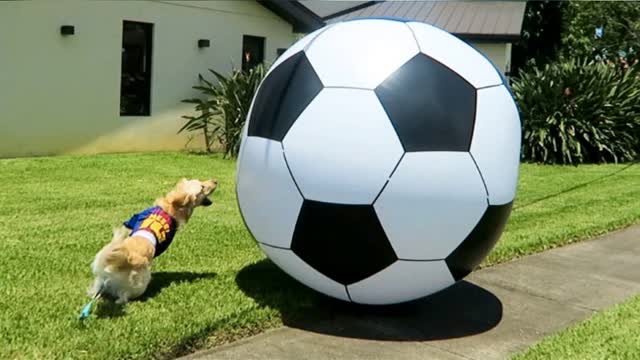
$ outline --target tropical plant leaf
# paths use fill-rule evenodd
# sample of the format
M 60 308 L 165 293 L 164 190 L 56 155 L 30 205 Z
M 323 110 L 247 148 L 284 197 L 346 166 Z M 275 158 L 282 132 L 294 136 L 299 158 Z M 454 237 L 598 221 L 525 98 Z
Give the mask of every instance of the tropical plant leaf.
M 242 71 L 232 67 L 232 72 L 227 76 L 212 69 L 208 71 L 214 76 L 215 81 L 208 80 L 199 73 L 198 78 L 201 85 L 193 86 L 193 90 L 198 90 L 205 98 L 194 98 L 182 100 L 183 103 L 195 104 L 195 111 L 200 114 L 197 116 L 181 116 L 187 121 L 178 132 L 187 131 L 199 131 L 204 134 L 206 148 L 211 149 L 213 142 L 218 141 L 224 148 L 224 157 L 236 157 L 239 150 L 242 129 L 246 121 L 250 105 L 257 90 L 266 73 L 266 69 L 262 64 L 248 71 Z
M 548 64 L 541 68 L 532 65 L 520 72 L 519 76 L 513 80 L 512 89 L 521 113 L 523 132 L 522 155 L 525 160 L 548 163 L 567 164 L 576 164 L 584 162 L 613 162 L 634 160 L 640 150 L 640 82 L 638 65 L 622 72 L 616 66 L 583 59 L 571 59 Z

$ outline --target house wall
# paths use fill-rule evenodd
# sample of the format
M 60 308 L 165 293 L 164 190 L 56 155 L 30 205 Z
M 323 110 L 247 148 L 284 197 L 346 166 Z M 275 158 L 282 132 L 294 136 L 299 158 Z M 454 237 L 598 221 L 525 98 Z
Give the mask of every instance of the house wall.
M 510 70 L 511 58 L 511 50 L 512 46 L 511 43 L 497 42 L 475 42 L 469 41 L 468 43 L 489 58 L 504 74 L 508 74 Z
M 198 94 L 190 87 L 196 84 L 198 73 L 207 73 L 208 67 L 228 73 L 232 63 L 238 68 L 241 64 L 242 35 L 265 36 L 265 61 L 273 61 L 277 48 L 288 47 L 294 40 L 292 26 L 254 1 L 126 1 L 43 0 L 39 1 L 0 1 L 0 133 L 0 157 L 77 153 L 120 152 L 183 149 L 189 136 L 175 134 L 183 123 L 179 116 L 190 113 L 192 106 L 179 101 Z M 151 117 L 123 117 L 119 116 L 122 25 L 123 20 L 154 23 L 151 92 Z M 60 36 L 60 25 L 75 25 L 75 36 Z M 210 39 L 212 47 L 199 49 L 196 42 L 201 38 Z M 201 146 L 201 139 L 194 139 L 189 146 Z

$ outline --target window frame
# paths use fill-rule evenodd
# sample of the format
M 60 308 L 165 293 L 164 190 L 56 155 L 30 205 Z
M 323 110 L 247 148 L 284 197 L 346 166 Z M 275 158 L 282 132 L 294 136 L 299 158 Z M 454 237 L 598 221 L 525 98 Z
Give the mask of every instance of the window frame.
M 121 117 L 148 117 L 152 115 L 153 72 L 154 68 L 153 61 L 155 49 L 155 24 L 150 22 L 124 19 L 122 20 L 121 53 L 120 84 L 120 90 L 119 113 Z M 122 112 L 123 94 L 123 83 L 122 78 L 124 74 L 124 66 L 122 56 L 124 55 L 125 27 L 127 23 L 142 25 L 144 30 L 145 42 L 145 47 L 148 48 L 147 54 L 149 55 L 144 58 L 143 68 L 148 71 L 145 71 L 146 77 L 145 81 L 146 89 L 143 89 L 144 93 L 143 97 L 144 105 L 144 111 L 134 113 L 132 112 Z
M 242 71 L 248 71 L 253 67 L 248 67 L 248 63 L 245 60 L 245 45 L 247 40 L 257 40 L 261 42 L 260 57 L 261 57 L 260 61 L 255 63 L 256 64 L 252 66 L 256 66 L 259 64 L 264 64 L 265 60 L 266 50 L 266 44 L 267 38 L 264 36 L 260 36 L 244 34 L 243 33 L 242 42 L 241 66 Z

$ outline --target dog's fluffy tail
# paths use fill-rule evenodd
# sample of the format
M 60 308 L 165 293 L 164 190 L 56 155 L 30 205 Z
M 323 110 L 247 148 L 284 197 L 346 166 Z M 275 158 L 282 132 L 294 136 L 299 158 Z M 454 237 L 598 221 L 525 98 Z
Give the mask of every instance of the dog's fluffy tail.
M 114 270 L 135 269 L 147 266 L 148 264 L 148 259 L 145 257 L 135 253 L 130 252 L 127 248 L 122 246 L 118 246 L 111 251 L 106 257 L 107 268 L 110 270 Z
M 148 266 L 148 259 L 145 257 L 135 253 L 130 252 L 126 247 L 117 245 L 121 244 L 130 234 L 129 229 L 122 227 L 114 229 L 112 242 L 116 245 L 114 249 L 106 255 L 106 263 L 109 270 L 137 269 L 138 268 Z
M 120 243 L 126 239 L 130 234 L 131 231 L 127 228 L 123 226 L 121 226 L 113 229 L 113 233 L 112 242 L 115 243 Z

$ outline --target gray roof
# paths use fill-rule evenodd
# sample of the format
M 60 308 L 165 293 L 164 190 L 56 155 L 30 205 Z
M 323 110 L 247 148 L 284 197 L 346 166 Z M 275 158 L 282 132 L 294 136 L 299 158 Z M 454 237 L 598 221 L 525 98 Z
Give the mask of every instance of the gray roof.
M 325 17 L 363 4 L 369 1 L 330 1 L 308 0 L 301 0 L 300 3 L 311 10 L 321 17 Z
M 526 5 L 526 1 L 382 1 L 378 2 L 371 2 L 369 6 L 356 8 L 352 11 L 344 11 L 325 17 L 327 24 L 356 18 L 369 17 L 393 17 L 424 22 L 443 29 L 460 37 L 472 40 L 491 40 L 514 41 L 519 39 Z

